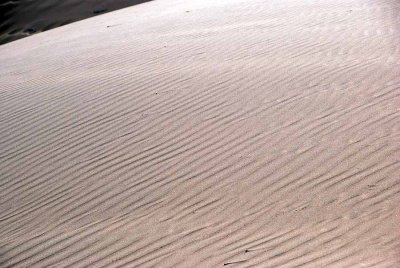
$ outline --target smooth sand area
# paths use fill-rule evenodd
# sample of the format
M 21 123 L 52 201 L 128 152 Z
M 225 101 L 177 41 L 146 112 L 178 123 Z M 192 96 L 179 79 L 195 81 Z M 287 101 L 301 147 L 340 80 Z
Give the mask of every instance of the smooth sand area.
M 285 0 L 158 0 L 75 23 L 0 46 L 0 267 L 337 267 L 400 267 L 400 5 L 398 1 L 342 0 L 313 1 Z

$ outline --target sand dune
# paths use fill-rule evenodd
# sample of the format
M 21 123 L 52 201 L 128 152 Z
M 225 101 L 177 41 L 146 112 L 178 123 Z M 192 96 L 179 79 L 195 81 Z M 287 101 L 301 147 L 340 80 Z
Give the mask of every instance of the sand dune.
M 143 3 L 150 0 L 87 0 L 83 1 L 79 0 L 42 0 L 38 1 L 32 0 L 5 0 L 0 3 L 0 45 L 9 42 L 64 25 L 100 14 Z
M 0 47 L 0 267 L 400 267 L 400 135 L 400 35 L 398 19 L 400 8 L 398 1 L 307 1 L 286 0 L 282 1 L 240 0 L 206 1 L 158 0 L 75 23 L 11 43 Z

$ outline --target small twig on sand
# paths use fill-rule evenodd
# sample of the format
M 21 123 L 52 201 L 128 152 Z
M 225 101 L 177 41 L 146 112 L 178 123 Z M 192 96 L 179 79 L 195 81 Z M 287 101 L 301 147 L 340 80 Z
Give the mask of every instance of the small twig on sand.
M 232 262 L 224 263 L 224 267 L 225 266 L 233 264 L 236 264 L 245 262 L 248 260 L 240 260 L 242 261 L 238 261 Z

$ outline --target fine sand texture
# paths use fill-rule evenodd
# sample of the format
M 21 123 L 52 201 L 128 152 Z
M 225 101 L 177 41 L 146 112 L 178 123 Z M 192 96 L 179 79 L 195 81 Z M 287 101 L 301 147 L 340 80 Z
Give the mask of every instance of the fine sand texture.
M 371 0 L 220 0 L 157 0 L 61 27 L 1 46 L 0 53 L 0 267 L 335 267 L 400 267 L 400 5 L 398 1 Z

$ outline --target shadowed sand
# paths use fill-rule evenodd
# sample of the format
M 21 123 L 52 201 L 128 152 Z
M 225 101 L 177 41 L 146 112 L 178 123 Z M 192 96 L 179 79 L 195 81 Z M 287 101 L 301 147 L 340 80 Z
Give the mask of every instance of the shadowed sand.
M 0 3 L 0 45 L 9 42 L 64 25 L 100 14 L 131 6 L 149 1 L 150 0 L 59 0 L 5 0 Z
M 373 267 L 400 267 L 400 135 L 400 96 L 399 3 L 395 1 L 332 0 L 324 1 L 291 1 L 236 0 L 208 1 L 158 0 L 75 23 L 5 45 L 0 48 L 0 267 Z

